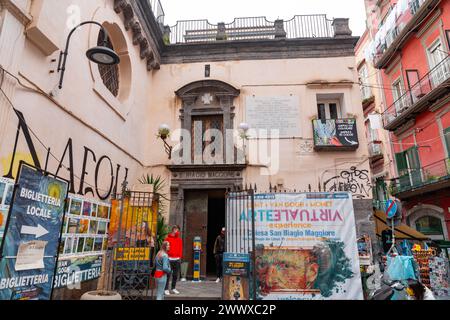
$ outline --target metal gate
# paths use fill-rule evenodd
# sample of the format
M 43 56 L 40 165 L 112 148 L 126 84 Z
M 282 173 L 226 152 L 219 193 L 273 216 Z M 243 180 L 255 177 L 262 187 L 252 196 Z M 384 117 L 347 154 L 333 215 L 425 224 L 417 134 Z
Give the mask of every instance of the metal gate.
M 115 218 L 111 217 L 111 226 L 115 231 L 113 238 L 113 249 L 110 256 L 110 265 L 112 265 L 110 284 L 113 290 L 121 294 L 123 300 L 148 300 L 153 298 L 153 291 L 151 271 L 153 266 L 157 236 L 158 202 L 158 195 L 150 192 L 126 191 L 114 198 L 112 211 L 115 211 Z
M 251 263 L 250 264 L 249 276 L 250 284 L 250 296 L 254 300 L 256 300 L 256 276 L 255 269 L 256 253 L 254 248 L 256 248 L 255 241 L 255 218 L 254 201 L 255 189 L 251 188 L 244 190 L 232 190 L 227 192 L 226 197 L 226 244 L 225 251 L 231 253 L 240 253 L 249 254 Z

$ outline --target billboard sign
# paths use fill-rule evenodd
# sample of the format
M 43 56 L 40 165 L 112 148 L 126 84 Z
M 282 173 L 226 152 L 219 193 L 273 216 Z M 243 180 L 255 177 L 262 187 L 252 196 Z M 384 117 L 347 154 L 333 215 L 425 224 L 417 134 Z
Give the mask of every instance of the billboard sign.
M 68 183 L 32 167 L 22 163 L 19 170 L 16 188 L 14 192 L 4 236 L 1 253 L 0 268 L 0 300 L 50 300 L 52 291 L 52 284 L 57 257 L 68 187 Z

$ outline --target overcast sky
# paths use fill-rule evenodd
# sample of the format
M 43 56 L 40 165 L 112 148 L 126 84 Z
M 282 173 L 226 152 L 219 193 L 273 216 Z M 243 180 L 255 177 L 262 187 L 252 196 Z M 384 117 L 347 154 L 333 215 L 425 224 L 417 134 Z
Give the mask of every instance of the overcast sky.
M 207 19 L 212 23 L 223 22 L 227 23 L 232 22 L 234 17 L 243 17 L 266 16 L 272 21 L 277 18 L 288 20 L 297 14 L 327 14 L 328 18 L 337 18 L 339 17 L 350 18 L 350 26 L 355 36 L 361 36 L 365 29 L 365 19 L 364 0 L 160 0 L 165 11 L 166 18 L 165 23 L 171 26 L 175 25 L 177 20 Z

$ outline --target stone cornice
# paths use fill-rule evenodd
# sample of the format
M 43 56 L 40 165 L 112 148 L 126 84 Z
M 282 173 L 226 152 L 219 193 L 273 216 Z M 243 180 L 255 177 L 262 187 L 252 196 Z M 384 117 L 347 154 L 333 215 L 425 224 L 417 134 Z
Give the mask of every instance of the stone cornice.
M 338 57 L 354 56 L 354 49 L 359 37 L 347 37 L 345 38 L 286 39 L 256 40 L 230 41 L 220 41 L 201 44 L 185 44 L 167 45 L 162 53 L 162 64 L 181 63 L 187 63 L 213 61 L 242 60 L 286 59 L 305 58 L 315 58 Z
M 148 39 L 147 35 L 143 32 L 143 28 L 135 12 L 135 9 L 129 0 L 114 0 L 114 8 L 115 12 L 119 14 L 122 13 L 124 21 L 125 28 L 127 31 L 131 30 L 133 34 L 133 44 L 139 46 L 140 50 L 140 55 L 141 59 L 145 59 L 147 62 L 147 68 L 149 71 L 160 68 L 160 56 L 158 51 L 153 48 L 151 44 L 153 41 Z
M 0 8 L 5 8 L 9 11 L 25 26 L 26 26 L 31 22 L 32 18 L 29 14 L 28 12 L 24 11 L 24 8 L 22 8 L 18 5 L 17 5 L 15 1 L 11 0 L 0 0 Z

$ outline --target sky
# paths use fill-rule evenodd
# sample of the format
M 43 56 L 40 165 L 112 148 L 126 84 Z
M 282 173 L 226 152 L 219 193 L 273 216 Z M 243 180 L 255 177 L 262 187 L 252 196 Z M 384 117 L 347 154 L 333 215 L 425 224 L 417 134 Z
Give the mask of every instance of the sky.
M 350 26 L 354 36 L 361 36 L 365 29 L 365 17 L 364 0 L 160 0 L 165 12 L 165 24 L 171 26 L 175 25 L 177 20 L 208 19 L 210 23 L 214 23 L 223 22 L 227 23 L 232 22 L 235 17 L 247 17 L 266 16 L 268 20 L 273 21 L 278 18 L 286 20 L 291 19 L 294 15 L 311 14 L 327 14 L 328 19 L 335 18 L 350 18 Z

